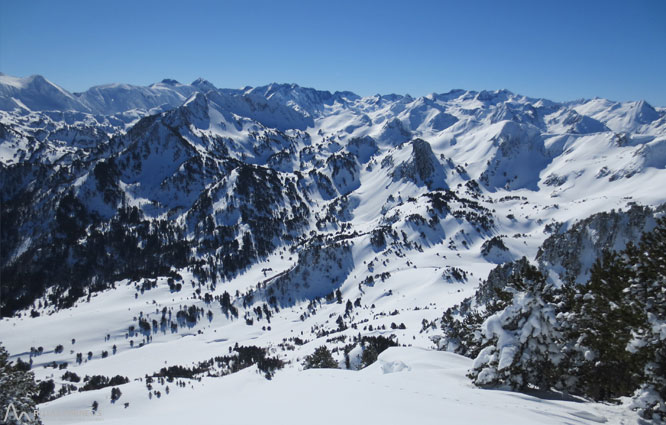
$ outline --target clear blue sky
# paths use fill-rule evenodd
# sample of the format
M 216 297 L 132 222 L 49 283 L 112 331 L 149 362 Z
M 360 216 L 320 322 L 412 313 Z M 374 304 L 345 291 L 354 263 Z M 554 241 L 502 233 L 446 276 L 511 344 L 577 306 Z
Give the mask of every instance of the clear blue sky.
M 294 1 L 282 0 L 260 1 L 60 1 L 0 0 L 0 72 L 21 76 L 40 74 L 69 90 L 78 92 L 98 83 L 121 82 L 145 85 L 169 77 L 188 83 L 201 76 L 221 87 L 255 86 L 275 81 L 332 90 L 351 90 L 363 96 L 378 93 L 409 93 L 416 96 L 458 88 L 479 90 L 505 88 L 525 95 L 561 100 L 600 96 L 616 100 L 646 99 L 653 104 L 666 107 L 666 0 L 454 1 Z

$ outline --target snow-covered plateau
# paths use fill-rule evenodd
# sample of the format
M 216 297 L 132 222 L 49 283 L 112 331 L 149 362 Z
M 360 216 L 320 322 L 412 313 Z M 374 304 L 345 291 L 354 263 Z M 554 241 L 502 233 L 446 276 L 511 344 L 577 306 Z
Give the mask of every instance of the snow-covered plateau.
M 584 287 L 603 250 L 621 251 L 657 227 L 666 210 L 666 109 L 645 103 L 593 99 L 561 103 L 525 97 L 506 91 L 453 91 L 416 98 L 406 95 L 359 96 L 353 93 L 321 91 L 289 84 L 221 90 L 202 78 L 188 85 L 170 79 L 145 87 L 113 83 L 73 94 L 40 76 L 21 78 L 0 74 L 1 269 L 0 282 L 0 340 L 11 360 L 28 362 L 42 392 L 38 412 L 44 424 L 97 423 L 139 424 L 204 423 L 315 423 L 632 424 L 647 420 L 633 393 L 594 396 L 525 384 L 520 393 L 502 385 L 483 389 L 467 376 L 474 367 L 516 360 L 515 341 L 490 355 L 513 308 L 529 304 L 529 288 L 507 284 L 523 264 L 534 264 L 543 274 L 546 288 Z M 470 307 L 488 315 L 476 328 L 475 350 L 445 334 L 447 313 L 464 320 Z M 644 320 L 666 341 L 666 307 L 652 308 Z M 325 345 L 337 368 L 313 366 L 314 351 Z M 635 332 L 626 349 L 646 347 L 643 333 Z M 507 287 L 514 288 L 500 311 L 493 301 Z M 548 300 L 555 310 L 567 303 Z M 533 335 L 545 328 L 532 322 Z

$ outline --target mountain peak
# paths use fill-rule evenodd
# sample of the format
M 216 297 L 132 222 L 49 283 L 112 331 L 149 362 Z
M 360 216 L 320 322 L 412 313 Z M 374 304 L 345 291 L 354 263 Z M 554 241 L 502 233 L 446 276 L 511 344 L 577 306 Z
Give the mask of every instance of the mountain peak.
M 267 86 L 269 90 L 292 90 L 301 88 L 302 87 L 295 83 L 282 83 L 274 82 L 272 83 L 271 83 Z
M 204 92 L 212 91 L 216 91 L 217 87 L 207 80 L 200 77 L 195 80 L 191 83 L 191 85 Z
M 186 110 L 197 115 L 207 115 L 208 105 L 208 100 L 207 96 L 200 92 L 195 92 L 187 99 L 179 109 Z
M 496 103 L 499 102 L 504 102 L 515 95 L 510 91 L 505 89 L 501 89 L 499 90 L 490 91 L 484 90 L 480 91 L 476 96 L 477 100 L 482 101 L 487 101 Z
M 659 119 L 660 115 L 649 103 L 644 100 L 639 100 L 641 101 L 636 102 L 634 113 L 635 118 L 638 123 L 648 124 L 658 119 Z
M 26 78 L 27 81 L 31 82 L 42 83 L 47 82 L 46 78 L 39 74 L 35 74 Z
M 14 110 L 17 106 L 21 109 L 38 110 L 72 110 L 88 112 L 90 111 L 83 105 L 70 93 L 40 75 L 32 75 L 28 77 L 15 77 L 4 74 L 0 76 L 0 109 L 9 110 Z

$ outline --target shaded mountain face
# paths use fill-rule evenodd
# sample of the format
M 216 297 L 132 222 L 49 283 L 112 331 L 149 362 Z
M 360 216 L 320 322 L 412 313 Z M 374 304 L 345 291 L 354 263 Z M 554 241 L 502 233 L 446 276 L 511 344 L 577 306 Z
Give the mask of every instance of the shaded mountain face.
M 361 97 L 349 92 L 325 92 L 287 83 L 240 89 L 219 89 L 201 78 L 188 85 L 169 79 L 144 87 L 121 84 L 98 86 L 81 93 L 70 93 L 40 76 L 21 78 L 0 75 L 0 168 L 2 172 L 2 234 L 0 258 L 3 280 L 2 315 L 9 315 L 39 303 L 55 308 L 67 307 L 86 294 L 114 286 L 117 281 L 176 276 L 185 269 L 201 282 L 217 283 L 234 279 L 274 254 L 294 260 L 278 279 L 237 295 L 249 299 L 270 299 L 284 305 L 327 294 L 365 276 L 374 278 L 379 265 L 407 257 L 411 266 L 430 249 L 450 258 L 478 254 L 473 261 L 490 266 L 533 253 L 554 221 L 564 223 L 612 208 L 624 208 L 631 202 L 655 205 L 664 201 L 659 189 L 666 181 L 666 111 L 643 102 L 618 103 L 599 99 L 563 104 L 520 96 L 507 91 L 475 92 L 460 90 L 419 98 L 397 95 Z M 539 257 L 542 262 L 573 261 L 562 252 L 563 258 Z

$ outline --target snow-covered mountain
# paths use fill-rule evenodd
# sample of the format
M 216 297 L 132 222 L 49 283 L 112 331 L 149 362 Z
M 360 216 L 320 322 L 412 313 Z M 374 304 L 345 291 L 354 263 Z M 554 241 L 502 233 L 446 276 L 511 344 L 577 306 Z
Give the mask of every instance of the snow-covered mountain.
M 63 111 L 72 110 L 90 112 L 75 96 L 49 81 L 39 75 L 22 78 L 13 77 L 0 73 L 0 92 L 2 99 L 2 110 L 9 110 L 17 109 L 22 110 L 59 110 Z
M 94 87 L 82 93 L 70 93 L 40 76 L 17 78 L 1 74 L 0 79 L 0 154 L 2 218 L 1 262 L 2 279 L 0 339 L 14 359 L 30 360 L 39 381 L 52 381 L 62 397 L 43 406 L 46 413 L 58 407 L 89 410 L 92 400 L 99 400 L 99 413 L 117 421 L 144 422 L 153 408 L 167 399 L 189 400 L 181 381 L 205 395 L 210 378 L 199 381 L 184 378 L 226 374 L 243 361 L 243 346 L 256 346 L 295 370 L 318 347 L 325 344 L 343 369 L 359 369 L 381 336 L 402 345 L 433 349 L 440 330 L 432 327 L 446 310 L 473 295 L 492 270 L 524 257 L 553 269 L 552 280 L 564 279 L 564 270 L 583 281 L 597 254 L 589 246 L 619 249 L 653 226 L 666 199 L 666 110 L 642 102 L 615 102 L 599 99 L 560 103 L 499 91 L 454 91 L 417 98 L 399 95 L 361 97 L 349 92 L 328 92 L 287 84 L 221 90 L 201 78 L 187 86 L 170 79 L 145 87 L 117 84 Z M 367 376 L 404 370 L 420 379 L 435 368 L 458 382 L 465 373 L 450 374 L 439 366 L 455 356 L 435 352 L 424 368 L 419 350 L 392 348 Z M 571 422 L 633 419 L 631 411 L 591 404 L 576 409 L 564 403 L 551 411 Z M 73 381 L 65 373 L 127 377 L 132 382 L 119 386 L 130 406 L 108 402 L 109 388 L 78 392 L 86 383 Z M 192 367 L 200 372 L 179 372 L 165 395 L 164 366 Z M 634 211 L 611 223 L 590 215 L 613 211 Z M 248 371 L 221 379 L 222 383 L 255 379 Z M 313 378 L 284 377 L 286 389 Z M 501 397 L 489 402 L 488 409 L 503 410 Z M 265 374 L 270 361 L 252 359 Z M 650 215 L 650 226 L 629 225 Z M 490 278 L 503 280 L 509 274 L 495 270 Z M 536 398 L 520 406 L 526 410 L 539 405 Z M 325 374 L 331 383 L 348 375 Z M 237 360 L 213 359 L 235 353 Z M 433 397 L 454 397 L 431 390 Z M 142 382 L 155 373 L 156 383 Z

